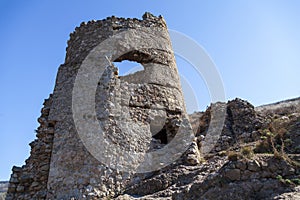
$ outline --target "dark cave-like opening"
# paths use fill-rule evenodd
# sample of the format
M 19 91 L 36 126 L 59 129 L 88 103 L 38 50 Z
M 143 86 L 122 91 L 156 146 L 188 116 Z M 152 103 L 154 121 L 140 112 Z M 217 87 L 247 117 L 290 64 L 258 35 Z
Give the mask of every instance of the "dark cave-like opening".
M 160 140 L 162 144 L 167 144 L 168 142 L 167 135 L 167 131 L 165 126 L 164 128 L 159 131 L 159 132 L 152 136 L 154 139 Z

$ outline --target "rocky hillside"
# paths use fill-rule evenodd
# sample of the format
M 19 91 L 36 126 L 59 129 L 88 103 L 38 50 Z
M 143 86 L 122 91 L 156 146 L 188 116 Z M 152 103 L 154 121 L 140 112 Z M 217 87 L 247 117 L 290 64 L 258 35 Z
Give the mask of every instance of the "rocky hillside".
M 300 97 L 296 98 L 295 98 L 278 102 L 270 104 L 259 106 L 255 108 L 256 111 L 264 115 L 286 115 L 299 112 L 300 108 Z
M 200 152 L 197 162 L 175 163 L 158 171 L 147 174 L 143 180 L 135 181 L 120 193 L 106 199 L 128 200 L 137 199 L 145 200 L 158 199 L 165 200 L 169 199 L 182 200 L 214 199 L 218 200 L 253 199 L 300 199 L 300 98 L 289 100 L 263 106 L 255 107 L 245 100 L 235 99 L 226 103 L 217 103 L 212 105 L 204 112 L 200 112 L 190 115 L 190 120 L 195 136 L 191 151 Z M 7 189 L 7 183 L 1 182 L 1 193 Z M 215 128 L 224 114 L 224 119 L 221 128 Z M 97 191 L 90 191 L 92 196 Z M 211 148 L 204 148 L 211 144 Z
M 8 181 L 0 181 L 0 200 L 4 200 L 5 198 L 5 194 L 8 188 L 8 183 L 9 185 Z
M 207 145 L 207 138 L 214 134 L 217 136 L 214 146 L 208 153 L 202 155 L 198 164 L 191 165 L 181 164 L 175 166 L 171 166 L 154 173 L 144 180 L 127 188 L 122 195 L 113 197 L 120 200 L 135 199 L 211 199 L 300 199 L 300 117 L 299 104 L 300 100 L 299 98 L 256 108 L 246 101 L 239 99 L 232 100 L 227 103 L 219 103 L 212 105 L 203 113 L 194 113 L 191 117 L 192 125 L 195 131 L 195 135 L 198 148 L 201 152 L 202 147 Z M 216 114 L 218 110 L 223 110 L 225 114 L 225 118 L 223 126 L 220 130 L 221 134 L 218 136 L 217 129 L 211 128 L 220 116 Z

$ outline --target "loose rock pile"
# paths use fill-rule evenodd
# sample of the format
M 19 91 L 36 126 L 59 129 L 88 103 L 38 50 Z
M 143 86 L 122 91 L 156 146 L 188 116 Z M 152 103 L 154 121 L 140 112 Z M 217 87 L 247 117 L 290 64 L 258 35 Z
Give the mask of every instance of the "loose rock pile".
M 262 127 L 262 123 L 260 119 L 257 115 L 254 109 L 254 106 L 246 101 L 239 99 L 234 99 L 236 100 L 229 101 L 226 106 L 224 103 L 218 103 L 214 104 L 207 109 L 204 113 L 199 120 L 199 125 L 198 129 L 196 133 L 198 144 L 201 147 L 204 139 L 207 133 L 209 126 L 214 125 L 210 123 L 211 119 L 212 109 L 218 110 L 219 109 L 225 107 L 226 110 L 224 126 L 223 127 L 217 143 L 215 145 L 214 149 L 211 150 L 211 152 L 217 152 L 228 149 L 234 146 L 238 146 L 243 143 L 248 142 L 253 142 L 259 138 L 259 133 L 260 132 L 256 131 Z

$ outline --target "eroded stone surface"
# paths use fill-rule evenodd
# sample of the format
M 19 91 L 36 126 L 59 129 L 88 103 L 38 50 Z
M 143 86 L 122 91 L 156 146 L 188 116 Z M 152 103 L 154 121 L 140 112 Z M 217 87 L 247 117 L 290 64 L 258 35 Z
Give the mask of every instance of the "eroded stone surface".
M 54 93 L 46 103 L 42 111 L 42 117 L 38 119 L 41 125 L 38 131 L 38 139 L 31 144 L 32 150 L 29 160 L 23 168 L 14 168 L 7 199 L 41 199 L 100 198 L 117 195 L 126 187 L 144 179 L 152 171 L 168 165 L 177 160 L 187 149 L 193 138 L 191 126 L 188 121 L 175 60 L 164 18 L 145 13 L 142 20 L 111 17 L 104 20 L 82 23 L 69 38 L 65 62 L 60 66 L 58 71 Z M 118 69 L 111 63 L 126 60 L 139 62 L 144 66 L 144 70 L 122 77 L 118 75 Z M 196 166 L 199 152 L 195 144 L 182 158 L 182 162 L 188 162 Z M 85 126 L 84 120 L 91 121 L 101 128 L 102 132 L 95 132 L 92 126 L 78 128 L 78 124 Z M 86 77 L 90 80 L 98 80 L 90 83 L 95 85 L 79 85 L 81 90 L 74 90 L 77 83 Z M 95 115 L 87 109 L 89 105 L 94 105 Z M 84 102 L 85 97 L 90 98 L 91 104 Z M 84 71 L 85 67 L 90 68 L 95 71 Z M 184 135 L 178 137 L 177 131 L 181 131 Z M 79 109 L 81 118 L 75 115 Z M 135 174 L 134 169 L 138 169 L 139 174 Z M 133 171 L 127 170 L 130 166 Z

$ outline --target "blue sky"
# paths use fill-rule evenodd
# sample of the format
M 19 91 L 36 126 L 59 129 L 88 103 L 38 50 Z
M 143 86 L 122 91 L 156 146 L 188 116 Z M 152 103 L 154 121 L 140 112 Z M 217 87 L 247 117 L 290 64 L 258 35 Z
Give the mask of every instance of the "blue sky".
M 183 33 L 194 39 L 197 43 L 203 47 L 213 60 L 221 76 L 225 90 L 227 99 L 238 97 L 246 99 L 255 105 L 259 105 L 294 97 L 300 96 L 300 61 L 299 57 L 300 47 L 300 1 L 294 0 L 254 0 L 242 1 L 224 0 L 206 1 L 196 0 L 184 1 L 158 0 L 146 1 L 136 0 L 118 1 L 114 0 L 108 1 L 91 0 L 87 1 L 72 0 L 34 0 L 21 1 L 13 0 L 0 0 L 0 88 L 1 92 L 0 105 L 0 148 L 1 152 L 0 163 L 0 180 L 8 180 L 13 165 L 21 166 L 29 155 L 30 148 L 28 144 L 35 138 L 34 130 L 38 127 L 37 121 L 43 101 L 53 90 L 57 69 L 64 61 L 66 44 L 70 33 L 83 21 L 105 18 L 112 15 L 126 17 L 133 17 L 140 18 L 145 11 L 149 11 L 156 15 L 163 14 L 169 28 Z M 180 75 L 188 81 L 196 95 L 198 107 L 194 102 L 187 104 L 190 113 L 194 109 L 204 109 L 210 102 L 209 92 L 202 77 L 193 71 L 193 67 L 177 56 Z

